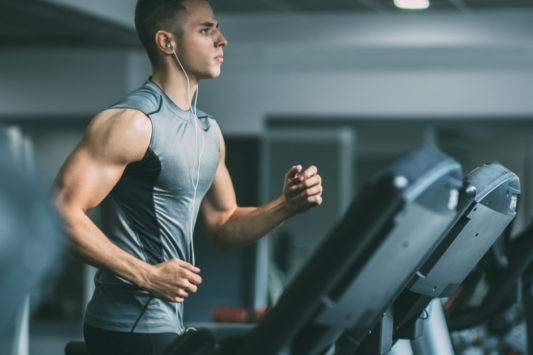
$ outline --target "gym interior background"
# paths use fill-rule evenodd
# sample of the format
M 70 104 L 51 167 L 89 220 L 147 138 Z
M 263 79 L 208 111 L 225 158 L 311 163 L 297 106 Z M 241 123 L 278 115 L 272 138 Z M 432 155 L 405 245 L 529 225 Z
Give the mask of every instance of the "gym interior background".
M 317 164 L 324 179 L 324 206 L 286 223 L 258 245 L 228 252 L 217 251 L 206 242 L 199 229 L 196 238 L 199 265 L 203 272 L 204 287 L 186 303 L 186 322 L 209 321 L 214 306 L 246 307 L 271 304 L 307 256 L 340 216 L 361 185 L 379 169 L 423 143 L 434 144 L 461 162 L 466 173 L 482 163 L 497 160 L 520 176 L 522 187 L 522 203 L 513 229 L 519 231 L 530 223 L 533 174 L 533 2 L 526 0 L 434 0 L 427 11 L 407 11 L 394 8 L 391 0 L 303 0 L 211 0 L 221 28 L 228 40 L 221 78 L 200 83 L 199 107 L 215 116 L 226 136 L 229 166 L 241 206 L 264 202 L 281 192 L 283 172 L 294 162 Z M 135 35 L 132 18 L 136 0 L 91 1 L 73 0 L 1 0 L 0 5 L 0 119 L 4 143 L 48 185 L 94 115 L 143 83 L 149 76 L 149 63 Z M 66 341 L 81 338 L 81 319 L 92 288 L 93 268 L 87 267 L 64 252 L 51 275 L 29 297 L 20 312 L 18 326 L 0 343 L 0 354 L 61 354 Z M 98 209 L 91 211 L 91 216 L 98 223 Z

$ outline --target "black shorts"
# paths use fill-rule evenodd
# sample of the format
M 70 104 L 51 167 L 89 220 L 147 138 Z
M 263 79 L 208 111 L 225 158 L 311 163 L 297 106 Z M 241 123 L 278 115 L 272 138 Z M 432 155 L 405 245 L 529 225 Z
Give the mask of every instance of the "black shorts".
M 134 333 L 110 331 L 84 324 L 84 338 L 89 355 L 161 355 L 169 345 L 178 335 L 174 333 Z

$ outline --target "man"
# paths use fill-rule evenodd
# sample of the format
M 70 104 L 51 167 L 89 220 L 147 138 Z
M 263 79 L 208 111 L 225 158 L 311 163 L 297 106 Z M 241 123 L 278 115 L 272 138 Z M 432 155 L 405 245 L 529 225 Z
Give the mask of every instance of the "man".
M 194 266 L 193 229 L 198 215 L 212 244 L 224 249 L 253 243 L 291 216 L 321 204 L 322 185 L 316 167 L 312 166 L 303 171 L 302 166 L 294 166 L 286 173 L 281 197 L 261 207 L 238 207 L 233 187 L 225 163 L 225 144 L 215 119 L 192 106 L 191 93 L 197 92 L 199 80 L 218 77 L 223 59 L 223 48 L 227 45 L 207 0 L 138 0 L 135 18 L 136 29 L 152 63 L 152 77 L 144 86 L 130 94 L 122 101 L 97 115 L 90 123 L 82 140 L 66 161 L 56 179 L 56 203 L 67 226 L 73 251 L 87 262 L 100 268 L 94 280 L 96 288 L 85 315 L 84 336 L 90 354 L 159 354 L 176 335 L 183 333 L 183 302 L 201 283 L 200 270 Z M 102 231 L 87 218 L 86 211 L 102 203 Z

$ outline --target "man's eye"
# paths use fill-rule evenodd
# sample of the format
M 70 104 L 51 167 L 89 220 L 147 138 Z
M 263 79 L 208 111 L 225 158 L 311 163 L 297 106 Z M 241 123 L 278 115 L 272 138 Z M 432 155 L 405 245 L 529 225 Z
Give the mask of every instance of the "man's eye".
M 201 34 L 202 33 L 206 34 L 209 33 L 209 28 L 205 28 L 201 30 Z

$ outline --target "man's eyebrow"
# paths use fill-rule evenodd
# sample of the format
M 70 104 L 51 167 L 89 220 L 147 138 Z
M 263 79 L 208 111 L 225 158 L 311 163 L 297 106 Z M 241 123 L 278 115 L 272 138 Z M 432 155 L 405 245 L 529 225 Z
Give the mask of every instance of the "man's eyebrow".
M 217 29 L 219 25 L 220 24 L 209 21 L 205 21 L 207 22 L 204 22 L 198 25 L 200 26 L 213 27 L 217 27 Z

